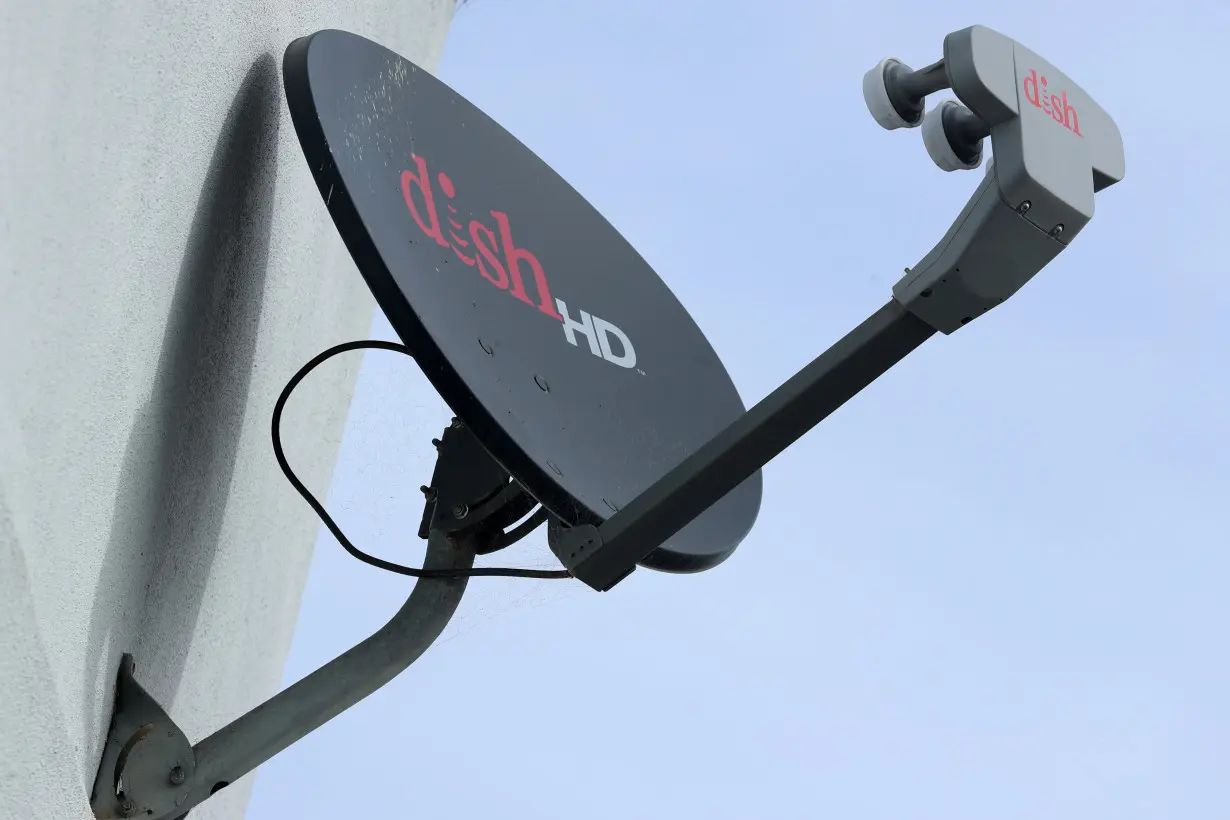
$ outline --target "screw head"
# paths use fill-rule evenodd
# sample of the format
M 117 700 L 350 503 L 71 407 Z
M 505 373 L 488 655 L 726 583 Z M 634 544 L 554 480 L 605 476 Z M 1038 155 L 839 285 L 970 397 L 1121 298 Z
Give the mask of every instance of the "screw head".
M 432 487 L 424 485 L 419 488 L 427 501 L 433 501 L 436 497 L 436 490 Z
M 450 426 L 454 429 L 461 429 L 463 426 L 463 424 L 459 418 L 455 417 L 451 419 Z
M 1021 203 L 1017 210 L 1019 213 L 1024 214 L 1028 212 L 1031 209 L 1032 205 L 1030 201 L 1026 200 Z
M 1050 232 L 1051 237 L 1057 237 L 1063 234 L 1064 229 L 1064 225 L 1062 223 L 1058 223 Z
M 169 775 L 169 782 L 173 785 L 177 786 L 183 784 L 186 778 L 186 774 L 183 768 L 177 765 L 172 768 Z
M 454 505 L 452 510 L 454 517 L 458 519 L 463 519 L 468 516 L 470 511 L 468 505 L 461 503 Z
M 119 811 L 122 817 L 131 817 L 135 815 L 137 811 L 136 804 L 130 799 L 126 797 L 120 800 L 119 807 Z

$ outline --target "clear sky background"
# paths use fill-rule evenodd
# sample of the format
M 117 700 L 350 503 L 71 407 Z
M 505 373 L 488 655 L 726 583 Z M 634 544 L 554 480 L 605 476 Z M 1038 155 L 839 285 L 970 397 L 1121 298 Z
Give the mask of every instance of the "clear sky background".
M 391 685 L 267 764 L 258 778 L 249 820 L 349 817 L 450 820 L 750 820 L 782 818 L 1225 820 L 1230 817 L 1230 660 L 1227 656 L 1230 484 L 1230 285 L 1225 48 L 1230 9 L 1222 0 L 1067 4 L 666 0 L 475 0 L 457 15 L 438 74 L 534 149 L 603 212 L 659 271 L 711 338 L 746 400 L 754 403 L 886 301 L 894 281 L 938 240 L 978 182 L 977 174 L 943 174 L 928 161 L 918 132 L 882 132 L 864 111 L 862 73 L 889 54 L 918 67 L 939 58 L 944 34 L 980 22 L 1018 39 L 1068 71 L 1119 121 L 1127 151 L 1127 179 L 1098 197 L 1096 218 L 1071 248 L 1007 304 L 951 337 L 936 337 L 768 467 L 760 522 L 730 561 L 701 576 L 668 576 L 641 570 L 607 595 L 571 582 L 476 579 L 447 638 Z M 424 545 L 415 536 L 435 437 L 450 415 L 410 359 L 367 353 L 329 504 L 354 541 L 395 561 L 420 562 Z M 373 632 L 397 609 L 413 582 L 353 562 L 322 530 L 286 675 L 288 684 Z M 541 532 L 497 561 L 551 567 Z M 373 334 L 395 338 L 382 316 Z

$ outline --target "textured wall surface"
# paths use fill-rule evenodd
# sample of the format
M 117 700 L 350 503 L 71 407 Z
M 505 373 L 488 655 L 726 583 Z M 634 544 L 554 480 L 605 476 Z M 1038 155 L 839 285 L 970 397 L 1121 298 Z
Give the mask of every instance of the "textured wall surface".
M 318 523 L 275 466 L 269 443 L 269 413 L 285 380 L 307 359 L 330 344 L 367 335 L 374 306 L 321 205 L 286 113 L 280 75 L 281 52 L 292 39 L 322 28 L 343 28 L 373 38 L 428 67 L 435 67 L 453 11 L 453 0 L 273 0 L 250 2 L 0 0 L 0 330 L 0 818 L 84 818 L 109 716 L 119 654 L 135 652 L 138 677 L 192 739 L 199 739 L 270 695 L 278 686 Z M 298 390 L 283 420 L 288 459 L 315 493 L 326 491 L 359 363 L 356 356 L 327 363 Z M 194 820 L 240 817 L 249 794 L 250 776 L 191 813 Z

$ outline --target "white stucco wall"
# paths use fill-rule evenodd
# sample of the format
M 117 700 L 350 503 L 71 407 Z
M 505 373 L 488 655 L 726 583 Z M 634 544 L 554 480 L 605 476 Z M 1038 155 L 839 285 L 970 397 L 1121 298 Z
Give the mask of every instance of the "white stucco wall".
M 193 740 L 199 739 L 276 691 L 319 523 L 279 473 L 269 445 L 269 411 L 284 382 L 303 362 L 328 345 L 367 335 L 375 307 L 320 203 L 285 109 L 280 72 L 282 50 L 295 37 L 333 26 L 368 36 L 429 67 L 435 67 L 453 11 L 453 0 L 268 0 L 260 2 L 0 0 L 0 539 L 0 818 L 89 818 L 88 798 L 111 708 L 114 679 L 121 651 L 135 652 L 139 678 Z M 288 457 L 314 493 L 326 492 L 359 364 L 357 355 L 324 366 L 295 394 L 283 423 Z M 240 817 L 250 792 L 250 776 L 191 813 L 194 820 Z

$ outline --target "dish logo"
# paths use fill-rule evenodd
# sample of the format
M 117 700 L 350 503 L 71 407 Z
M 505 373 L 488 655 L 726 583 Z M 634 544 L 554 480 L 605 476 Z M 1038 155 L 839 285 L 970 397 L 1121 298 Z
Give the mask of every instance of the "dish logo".
M 1058 95 L 1052 93 L 1048 86 L 1047 76 L 1039 76 L 1036 70 L 1031 69 L 1023 81 L 1023 88 L 1026 99 L 1034 106 L 1050 116 L 1054 120 L 1078 136 L 1083 137 L 1079 129 L 1078 113 L 1068 101 L 1066 90 L 1062 90 Z
M 546 272 L 537 257 L 530 251 L 515 244 L 507 212 L 493 210 L 489 212 L 496 225 L 495 230 L 474 218 L 464 225 L 459 219 L 461 213 L 453 203 L 456 195 L 455 184 L 445 172 L 436 173 L 436 181 L 448 212 L 445 223 L 441 223 L 437 202 L 426 160 L 419 155 L 410 155 L 416 169 L 402 171 L 400 181 L 403 196 L 412 217 L 423 233 L 442 247 L 450 248 L 455 256 L 467 267 L 476 269 L 484 280 L 561 324 L 567 342 L 580 348 L 578 334 L 584 336 L 592 354 L 625 368 L 635 368 L 636 355 L 631 341 L 625 333 L 613 324 L 583 310 L 577 310 L 575 319 L 563 299 L 553 299 Z M 527 289 L 526 273 L 532 278 L 533 297 Z

